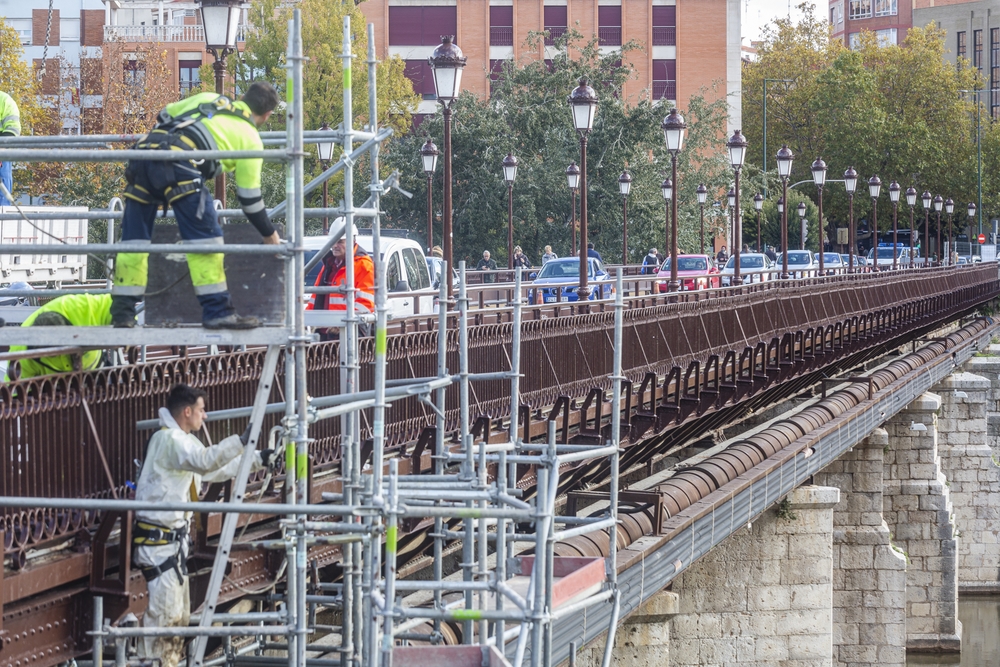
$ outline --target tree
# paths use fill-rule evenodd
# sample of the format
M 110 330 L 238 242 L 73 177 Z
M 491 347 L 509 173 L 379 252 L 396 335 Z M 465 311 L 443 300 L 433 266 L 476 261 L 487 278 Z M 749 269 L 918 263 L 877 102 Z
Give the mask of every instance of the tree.
M 665 212 L 660 184 L 671 168 L 660 125 L 668 108 L 645 101 L 629 107 L 619 94 L 625 81 L 633 75 L 626 54 L 640 47 L 634 43 L 623 45 L 621 54 L 602 54 L 595 40 L 585 43 L 579 33 L 570 31 L 556 42 L 556 52 L 550 61 L 505 62 L 488 100 L 464 92 L 455 105 L 453 117 L 453 192 L 455 261 L 477 258 L 485 248 L 491 250 L 502 265 L 506 259 L 507 220 L 506 189 L 500 164 L 509 150 L 520 161 L 514 191 L 514 239 L 536 265 L 546 244 L 562 256 L 571 252 L 571 198 L 564 171 L 571 162 L 579 162 L 579 140 L 573 128 L 567 97 L 582 76 L 588 79 L 601 99 L 588 145 L 589 237 L 608 262 L 618 263 L 622 256 L 622 203 L 618 185 L 619 174 L 627 167 L 633 179 L 628 205 L 630 261 L 639 262 L 651 246 L 663 249 Z M 689 137 L 679 159 L 680 246 L 689 251 L 697 248 L 699 216 L 694 190 L 703 181 L 713 193 L 723 192 L 729 180 L 723 150 L 726 109 L 724 100 L 711 104 L 696 96 L 685 111 Z M 389 213 L 388 226 L 424 233 L 426 226 L 426 185 L 418 151 L 429 135 L 440 147 L 444 121 L 440 112 L 394 142 L 385 161 L 403 173 L 403 187 L 414 192 L 412 200 L 394 196 L 382 200 Z M 531 35 L 522 52 L 538 53 L 543 35 Z M 436 211 L 440 209 L 440 168 L 434 190 Z M 440 224 L 436 220 L 435 243 L 440 241 Z
M 863 32 L 854 52 L 829 37 L 829 26 L 816 17 L 812 5 L 802 4 L 804 18 L 797 24 L 779 19 L 767 30 L 756 61 L 745 66 L 743 78 L 743 125 L 750 144 L 748 160 L 760 169 L 763 134 L 763 81 L 768 78 L 767 131 L 769 177 L 773 179 L 774 154 L 782 144 L 788 144 L 796 156 L 790 182 L 811 180 L 809 166 L 819 156 L 829 165 L 828 179 L 838 181 L 846 168 L 853 165 L 861 177 L 855 203 L 855 219 L 870 216 L 871 206 L 865 182 L 871 175 L 880 175 L 885 187 L 895 178 L 904 189 L 910 185 L 962 201 L 975 195 L 975 106 L 960 91 L 982 86 L 978 72 L 964 61 L 957 68 L 944 60 L 944 32 L 934 26 L 911 28 L 901 45 L 880 46 L 873 32 Z M 826 188 L 824 217 L 846 227 L 847 201 L 839 183 Z M 887 230 L 888 197 L 883 193 L 879 227 Z M 806 185 L 802 191 L 815 200 L 816 188 Z

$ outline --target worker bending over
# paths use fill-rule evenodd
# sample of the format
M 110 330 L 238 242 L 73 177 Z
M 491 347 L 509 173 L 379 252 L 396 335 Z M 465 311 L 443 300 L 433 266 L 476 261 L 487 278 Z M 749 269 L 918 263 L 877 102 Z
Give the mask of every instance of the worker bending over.
M 166 407 L 159 410 L 160 428 L 149 441 L 136 488 L 136 500 L 159 503 L 183 503 L 197 499 L 202 481 L 218 482 L 230 479 L 236 475 L 249 433 L 230 436 L 214 446 L 206 447 L 193 434 L 201 429 L 206 417 L 204 391 L 179 383 L 170 390 Z M 158 511 L 138 511 L 133 531 L 134 561 L 140 568 L 147 582 L 148 604 L 143 620 L 144 627 L 183 627 L 189 625 L 190 599 L 186 562 L 189 550 L 188 529 L 191 513 L 172 510 Z M 161 659 L 162 667 L 177 667 L 185 641 L 180 637 L 145 637 L 140 648 L 141 657 Z M 271 466 L 274 450 L 266 449 L 255 453 L 253 470 Z
M 141 246 L 150 242 L 157 209 L 169 205 L 174 209 L 183 243 L 223 244 L 223 235 L 206 182 L 222 172 L 235 172 L 238 199 L 244 212 L 268 244 L 278 244 L 280 239 L 269 219 L 261 194 L 262 159 L 175 161 L 130 160 L 126 172 L 125 209 L 123 215 L 122 242 Z M 269 83 L 254 81 L 240 100 L 233 103 L 226 97 L 212 93 L 201 93 L 169 105 L 160 113 L 158 125 L 135 148 L 143 150 L 219 150 L 232 151 L 263 150 L 258 128 L 269 118 L 278 103 L 277 93 Z M 258 326 L 258 319 L 236 314 L 231 302 L 224 270 L 224 254 L 188 254 L 187 261 L 194 289 L 203 311 L 203 326 L 212 329 L 246 329 Z M 143 296 L 147 285 L 148 255 L 144 253 L 118 253 L 113 288 L 112 320 L 115 327 L 134 327 L 136 304 Z
M 364 313 L 369 314 L 374 312 L 374 290 L 375 272 L 372 257 L 357 244 L 358 230 L 356 225 L 352 227 L 354 243 L 353 259 L 355 292 L 355 313 Z M 346 285 L 346 234 L 336 242 L 322 260 L 322 267 L 315 283 L 315 287 L 341 287 Z M 311 302 L 307 305 L 307 309 L 338 311 L 346 312 L 346 294 L 334 292 L 327 294 L 314 294 Z M 319 331 L 322 340 L 330 340 L 336 337 L 335 332 L 328 330 Z M 358 326 L 360 334 L 366 336 L 371 327 L 364 323 Z M 345 224 L 342 218 L 333 223 L 343 229 Z
M 13 137 L 20 136 L 21 129 L 19 109 L 13 98 L 5 92 L 0 91 L 0 137 Z M 4 160 L 0 165 L 0 180 L 6 188 L 7 192 L 13 192 L 12 177 L 12 163 Z M 9 205 L 13 203 L 0 191 L 0 205 Z
M 22 324 L 23 327 L 38 326 L 108 326 L 111 322 L 110 308 L 111 306 L 111 295 L 74 294 L 57 297 L 44 305 L 27 317 Z M 95 369 L 101 365 L 103 352 L 99 350 L 90 350 L 81 354 L 65 354 L 35 359 L 22 359 L 18 362 L 20 367 L 20 380 L 55 373 L 66 373 L 74 371 Z M 9 351 L 14 352 L 29 350 L 29 346 L 19 345 L 12 345 Z M 14 379 L 8 375 L 7 381 Z

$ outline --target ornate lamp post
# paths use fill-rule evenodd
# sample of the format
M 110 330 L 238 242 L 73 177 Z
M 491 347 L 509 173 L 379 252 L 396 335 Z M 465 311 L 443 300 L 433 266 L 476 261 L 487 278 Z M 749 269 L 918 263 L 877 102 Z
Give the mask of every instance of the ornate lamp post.
M 206 43 L 206 48 L 214 57 L 215 92 L 221 95 L 224 91 L 225 64 L 226 56 L 236 50 L 238 26 L 243 0 L 202 0 L 199 4 Z M 222 203 L 222 207 L 226 208 L 225 176 L 221 173 L 215 180 L 215 196 Z
M 510 151 L 502 163 L 504 178 L 507 184 L 508 194 L 508 269 L 513 270 L 513 208 L 512 191 L 514 182 L 516 177 L 518 162 Z
M 332 139 L 329 141 L 322 141 L 317 144 L 318 155 L 321 165 L 321 170 L 326 171 L 332 158 L 334 143 Z M 324 209 L 328 208 L 328 180 L 324 180 L 323 184 L 322 205 Z M 325 215 L 324 219 L 323 232 L 325 236 L 329 231 L 329 217 Z M 322 131 L 334 131 L 325 121 L 319 129 Z
M 696 190 L 696 193 L 700 208 L 700 253 L 705 254 L 704 217 L 704 209 L 707 199 L 707 187 L 703 184 L 699 184 Z
M 953 237 L 953 223 L 954 201 L 949 197 L 945 202 L 945 211 L 948 216 L 949 229 L 948 234 L 948 254 L 946 263 L 951 266 L 952 262 L 952 257 L 954 252 Z
M 969 232 L 968 236 L 972 237 L 972 226 L 975 220 L 975 216 L 977 211 L 977 205 L 973 202 L 969 202 L 967 210 L 970 221 L 969 222 L 968 232 Z M 970 240 L 970 255 L 972 254 L 971 247 L 971 237 Z
M 845 189 L 848 195 L 849 201 L 849 224 L 848 273 L 854 273 L 854 260 L 856 244 L 855 239 L 855 226 L 853 210 L 853 201 L 858 179 L 858 175 L 856 171 L 853 167 L 849 167 L 844 174 Z
M 677 155 L 682 149 L 685 136 L 686 125 L 682 116 L 678 112 L 674 107 L 661 123 L 664 134 L 666 146 L 671 155 L 671 182 L 677 187 Z M 671 226 L 669 243 L 671 262 L 671 268 L 670 279 L 668 283 L 668 291 L 677 291 L 680 286 L 677 275 L 677 202 L 675 196 L 671 200 Z
M 580 170 L 574 161 L 567 168 L 565 172 L 569 188 L 571 192 L 572 218 L 571 216 L 572 239 L 571 252 L 575 255 L 577 251 L 576 247 L 577 231 L 576 208 L 576 197 L 579 186 L 580 178 Z
M 628 264 L 628 247 L 627 224 L 627 198 L 631 188 L 632 178 L 626 169 L 622 173 L 618 179 L 619 189 L 622 196 L 623 214 L 623 228 L 622 232 L 623 236 L 623 266 Z
M 761 237 L 761 218 L 762 208 L 764 201 L 764 197 L 761 193 L 757 193 L 753 198 L 754 206 L 757 216 L 757 252 L 763 253 Z
M 907 203 L 910 209 L 910 243 L 909 264 L 912 269 L 915 263 L 915 240 L 914 217 L 914 208 L 917 196 L 917 191 L 912 187 L 908 187 L 905 194 Z
M 433 177 L 436 171 L 437 160 L 440 153 L 436 146 L 429 137 L 421 149 L 421 156 L 423 169 L 427 180 L 427 247 L 428 253 L 433 247 L 433 217 L 432 212 L 433 208 L 432 187 Z M 326 195 L 326 183 L 324 183 L 324 199 Z
M 793 152 L 784 144 L 777 153 L 776 158 L 779 176 L 782 182 L 782 200 L 787 202 L 787 184 L 790 174 L 794 157 Z M 782 254 L 782 270 L 780 276 L 781 279 L 788 279 L 788 240 L 787 207 L 783 206 L 781 210 L 781 232 Z
M 581 177 L 580 183 L 581 195 L 581 213 L 579 254 L 580 260 L 580 281 L 578 291 L 578 297 L 581 302 L 589 299 L 587 245 L 588 222 L 587 209 L 588 198 L 587 185 L 587 140 L 589 133 L 592 129 L 597 109 L 598 99 L 594 90 L 588 84 L 586 78 L 580 78 L 578 87 L 574 89 L 568 99 L 572 112 L 574 126 L 580 137 L 580 145 L 581 161 L 580 165 Z
M 805 203 L 803 200 L 797 207 L 798 214 L 800 219 L 800 249 L 803 250 L 805 249 L 807 233 L 807 223 L 806 216 L 807 208 Z
M 941 213 L 944 202 L 942 196 L 938 195 L 934 197 L 933 203 L 934 209 L 937 215 L 937 240 L 936 253 L 937 257 L 936 266 L 942 266 L 942 254 L 943 248 L 942 241 L 941 218 Z
M 929 242 L 930 238 L 929 233 L 929 214 L 932 203 L 932 194 L 928 191 L 924 191 L 921 196 L 922 203 L 925 214 L 924 232 L 921 243 L 922 248 L 926 246 L 924 252 L 925 266 L 930 266 Z
M 665 178 L 661 185 L 661 191 L 665 205 L 665 229 L 669 230 L 670 226 L 670 207 L 673 197 L 673 183 L 670 178 Z M 672 256 L 670 262 L 671 268 L 677 263 Z
M 443 241 L 443 258 L 449 270 L 453 265 L 452 230 L 452 160 L 451 127 L 452 105 L 459 96 L 463 71 L 467 61 L 461 50 L 453 41 L 453 36 L 442 36 L 442 42 L 434 51 L 428 62 L 432 70 L 437 98 L 441 101 L 443 109 L 444 131 L 444 166 L 442 231 Z M 452 280 L 446 281 L 448 297 L 452 295 Z
M 735 222 L 735 218 L 736 194 L 734 188 L 731 187 L 727 193 L 727 206 L 729 229 L 729 237 L 731 245 L 735 236 L 734 228 Z M 731 256 L 735 255 L 735 249 L 730 254 Z
M 879 270 L 878 259 L 878 236 L 879 230 L 877 218 L 877 204 L 882 184 L 878 176 L 874 175 L 869 179 L 868 184 L 872 205 L 873 222 L 872 223 L 872 234 L 874 235 L 873 248 L 874 265 L 872 270 L 877 272 Z
M 898 206 L 901 189 L 900 185 L 894 180 L 890 184 L 888 190 L 891 202 L 893 206 L 893 254 L 892 269 L 895 270 L 898 268 L 898 260 L 897 262 L 898 252 L 897 246 L 898 240 L 897 236 L 898 232 L 897 222 L 898 216 Z
M 744 161 L 748 143 L 746 139 L 739 130 L 735 130 L 733 134 L 727 143 L 732 167 L 734 171 L 734 200 L 733 204 L 734 216 L 734 274 L 732 280 L 732 285 L 742 285 L 742 280 L 740 273 L 740 255 L 742 248 L 742 216 L 740 208 L 740 174 Z
M 818 204 L 819 210 L 818 214 L 819 242 L 819 265 L 820 275 L 825 275 L 824 266 L 824 255 L 825 245 L 827 237 L 823 221 L 823 191 L 827 170 L 827 164 L 820 158 L 812 163 L 811 168 L 813 179 L 818 191 Z

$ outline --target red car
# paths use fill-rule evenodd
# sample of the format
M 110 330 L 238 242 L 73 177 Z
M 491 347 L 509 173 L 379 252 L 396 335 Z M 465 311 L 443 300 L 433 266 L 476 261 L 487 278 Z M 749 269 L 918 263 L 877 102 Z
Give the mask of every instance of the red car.
M 681 290 L 691 290 L 713 288 L 720 287 L 719 272 L 714 260 L 711 256 L 700 254 L 685 254 L 678 256 L 678 267 L 677 274 Z M 669 256 L 661 266 L 657 276 L 658 280 L 658 291 L 662 293 L 667 292 L 667 287 L 670 277 L 671 262 Z

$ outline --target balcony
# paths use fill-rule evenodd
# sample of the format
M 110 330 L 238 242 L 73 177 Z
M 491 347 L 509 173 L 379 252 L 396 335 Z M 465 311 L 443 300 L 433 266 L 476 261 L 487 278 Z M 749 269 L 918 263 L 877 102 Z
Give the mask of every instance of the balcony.
M 652 46 L 676 46 L 676 26 L 653 26 L 652 31 Z
M 653 81 L 652 83 L 652 97 L 654 102 L 656 102 L 664 99 L 669 100 L 676 100 L 676 80 L 660 81 Z
M 204 44 L 205 40 L 203 25 L 104 25 L 104 41 L 145 42 L 170 42 L 199 43 Z M 238 26 L 237 41 L 244 43 L 247 29 L 246 25 Z
M 549 36 L 545 38 L 545 45 L 550 46 L 554 45 L 555 41 L 563 36 L 567 30 L 567 26 L 563 25 L 561 26 L 545 26 L 544 30 L 548 32 Z
M 602 46 L 621 46 L 622 40 L 622 30 L 620 26 L 614 27 L 599 27 L 598 31 L 599 45 Z
M 490 46 L 513 46 L 513 28 L 510 26 L 490 26 Z

